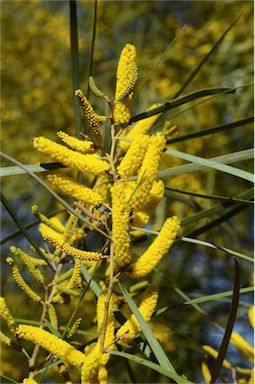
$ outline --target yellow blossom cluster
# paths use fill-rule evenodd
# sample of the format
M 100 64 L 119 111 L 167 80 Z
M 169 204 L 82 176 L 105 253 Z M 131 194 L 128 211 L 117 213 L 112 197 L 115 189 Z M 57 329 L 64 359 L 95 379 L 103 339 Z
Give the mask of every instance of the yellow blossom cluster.
M 9 248 L 11 249 L 10 250 L 14 255 L 18 256 L 31 274 L 34 279 L 40 283 L 44 284 L 44 277 L 40 271 L 37 267 L 38 265 L 38 260 L 41 265 L 47 265 L 47 264 L 44 260 L 36 259 L 32 257 L 28 254 L 24 252 L 20 249 L 13 246 Z
M 90 154 L 95 152 L 95 150 L 93 142 L 88 140 L 81 140 L 75 137 L 71 136 L 66 133 L 62 131 L 58 131 L 60 132 L 57 132 L 58 137 L 69 147 L 74 150 L 84 154 Z
M 149 321 L 155 309 L 157 304 L 158 294 L 157 290 L 151 286 L 145 292 L 140 305 L 138 308 L 145 321 Z M 132 314 L 129 320 L 128 320 L 117 330 L 116 337 L 122 339 L 126 342 L 131 342 L 136 336 L 141 329 L 140 325 L 134 314 Z
M 102 254 L 95 252 L 83 251 L 72 246 L 65 242 L 60 234 L 56 232 L 49 227 L 42 223 L 43 224 L 40 224 L 39 230 L 41 233 L 44 239 L 50 242 L 55 248 L 59 249 L 67 254 L 80 259 L 84 260 L 95 261 L 100 260 Z
M 122 178 L 127 178 L 131 176 L 136 174 L 136 173 L 139 169 L 141 165 L 147 149 L 149 142 L 149 136 L 147 135 L 140 135 L 135 138 L 131 144 L 129 149 L 124 157 L 121 162 L 117 169 L 119 174 Z
M 92 132 L 93 137 L 93 141 L 96 147 L 99 148 L 102 146 L 102 135 L 98 119 L 96 114 L 90 103 L 86 97 L 80 89 L 79 89 L 75 91 L 75 95 L 77 98 L 81 107 L 85 117 L 88 121 Z
M 127 264 L 131 261 L 130 247 L 129 224 L 129 213 L 130 211 L 127 200 L 127 197 L 125 193 L 125 183 L 115 184 L 111 189 L 112 203 L 112 237 L 114 244 L 115 262 L 121 267 Z
M 34 301 L 36 302 L 40 302 L 42 300 L 40 296 L 31 289 L 20 274 L 18 266 L 16 265 L 14 261 L 11 257 L 7 257 L 6 261 L 11 267 L 12 271 L 12 275 L 17 284 L 24 292 L 28 296 Z
M 115 94 L 114 115 L 114 119 L 115 123 L 123 124 L 128 122 L 130 118 L 130 113 L 129 108 L 133 90 L 138 78 L 137 66 L 135 62 L 136 56 L 136 50 L 134 46 L 130 44 L 126 44 L 121 53 L 118 63 L 117 72 L 116 89 Z
M 54 161 L 57 161 L 64 165 L 73 169 L 81 172 L 85 174 L 89 173 L 91 174 L 98 175 L 103 173 L 109 170 L 109 164 L 105 161 L 98 159 L 97 154 L 83 154 L 69 149 L 62 145 L 58 144 L 53 141 L 41 136 L 34 139 L 33 146 L 41 152 L 45 154 L 50 156 Z
M 69 195 L 78 200 L 80 200 L 86 203 L 91 204 L 97 205 L 101 203 L 102 199 L 100 195 L 95 191 L 89 188 L 71 180 L 70 178 L 63 175 L 59 173 L 52 173 L 45 176 L 47 180 L 50 184 L 54 186 L 61 192 L 65 194 Z
M 104 323 L 105 313 L 105 302 L 107 299 L 107 295 L 104 291 L 98 298 L 97 307 L 97 324 L 98 332 L 99 336 L 96 345 L 92 349 L 88 351 L 82 368 L 81 377 L 81 383 L 84 384 L 98 383 L 101 384 L 107 384 L 107 380 L 108 374 L 105 366 L 108 362 L 110 357 L 109 353 L 101 351 L 101 346 L 102 328 Z M 112 348 L 112 344 L 114 340 L 114 327 L 113 304 L 113 298 L 111 298 L 109 304 L 106 326 L 105 333 L 104 344 L 104 348 Z
M 16 326 L 15 322 L 12 317 L 6 304 L 4 297 L 0 297 L 0 318 L 4 319 L 7 323 L 8 327 L 10 330 L 14 330 Z
M 165 222 L 160 232 L 157 237 L 154 241 L 140 258 L 136 262 L 132 264 L 132 271 L 131 273 L 133 277 L 141 278 L 145 276 L 152 271 L 157 264 L 168 251 L 176 237 L 178 231 L 180 227 L 180 221 L 176 216 L 169 218 Z
M 52 334 L 40 328 L 33 326 L 21 324 L 18 328 L 17 333 L 19 337 L 27 340 L 39 345 L 51 353 L 55 356 L 67 363 L 78 367 L 82 366 L 85 360 L 85 355 L 81 352 L 75 349 L 72 345 Z
M 157 121 L 161 115 L 161 113 L 160 113 L 141 120 L 139 121 L 127 132 L 127 127 L 123 132 L 122 137 L 125 139 L 133 141 L 136 138 L 141 135 L 143 135 L 147 134 L 152 127 Z M 125 151 L 130 147 L 130 142 L 120 141 L 120 145 L 121 149 Z M 157 103 L 150 105 L 150 107 L 145 111 L 149 111 L 161 105 Z
M 160 133 L 156 133 L 155 135 L 151 136 L 149 141 L 148 148 L 146 152 L 140 169 L 138 174 L 137 185 L 136 191 L 132 195 L 130 204 L 132 209 L 136 211 L 141 210 L 146 203 L 149 197 L 149 194 L 158 171 L 161 152 L 165 145 L 165 140 L 164 136 Z

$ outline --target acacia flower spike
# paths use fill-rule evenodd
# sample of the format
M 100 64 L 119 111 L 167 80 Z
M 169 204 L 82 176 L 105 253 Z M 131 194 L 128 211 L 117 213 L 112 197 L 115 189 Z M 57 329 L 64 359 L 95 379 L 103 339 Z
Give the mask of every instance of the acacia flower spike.
M 88 121 L 92 132 L 93 134 L 93 141 L 98 149 L 102 147 L 102 135 L 101 130 L 97 116 L 94 110 L 89 102 L 86 97 L 80 89 L 79 89 L 75 91 L 75 95 L 77 98 L 81 107 L 85 117 Z
M 48 241 L 54 246 L 67 254 L 78 258 L 82 260 L 93 261 L 101 260 L 100 259 L 102 255 L 101 254 L 101 253 L 86 251 L 81 250 L 74 247 L 70 245 L 64 241 L 62 236 L 53 230 L 42 223 L 39 227 L 39 231 L 40 231 L 44 239 Z
M 152 271 L 157 264 L 167 252 L 173 243 L 176 237 L 178 231 L 180 227 L 180 220 L 175 216 L 167 219 L 164 224 L 160 232 L 157 237 L 142 256 L 132 265 L 131 273 L 133 277 L 140 278 L 145 276 Z
M 93 142 L 88 140 L 81 140 L 75 137 L 71 136 L 64 132 L 60 131 L 56 133 L 66 145 L 72 149 L 84 154 L 90 154 L 95 152 L 95 150 Z
M 60 173 L 52 173 L 45 176 L 48 182 L 57 188 L 61 192 L 71 196 L 78 200 L 91 204 L 97 205 L 101 203 L 102 199 L 100 195 L 95 191 L 72 180 L 70 178 L 65 176 Z
M 140 305 L 138 308 L 145 321 L 149 321 L 155 309 L 157 304 L 158 294 L 156 288 L 151 286 L 146 290 L 144 294 Z M 135 338 L 137 334 L 141 329 L 140 325 L 134 314 L 132 314 L 129 320 L 126 321 L 118 330 L 116 334 L 116 338 L 124 339 L 124 341 L 129 343 Z
M 108 162 L 98 159 L 97 154 L 82 154 L 67 148 L 64 146 L 56 143 L 46 138 L 41 136 L 34 139 L 33 143 L 34 147 L 44 154 L 49 155 L 52 159 L 61 163 L 67 167 L 70 167 L 75 170 L 80 171 L 85 174 L 90 173 L 96 175 L 102 174 L 109 170 L 110 166 L 109 166 Z
M 82 365 L 85 360 L 85 355 L 81 352 L 75 349 L 72 345 L 52 334 L 40 328 L 33 326 L 27 325 L 21 324 L 23 325 L 19 325 L 17 333 L 19 337 L 34 342 L 32 343 L 37 344 L 68 364 L 70 364 L 79 367 Z

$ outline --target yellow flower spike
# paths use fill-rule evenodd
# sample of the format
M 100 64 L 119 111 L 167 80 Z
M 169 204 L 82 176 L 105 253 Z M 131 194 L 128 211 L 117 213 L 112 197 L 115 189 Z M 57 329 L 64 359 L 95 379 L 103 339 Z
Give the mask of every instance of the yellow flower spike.
M 157 237 L 142 256 L 132 265 L 131 273 L 133 277 L 139 278 L 143 277 L 152 271 L 157 264 L 168 251 L 176 237 L 178 231 L 180 227 L 180 220 L 175 216 L 167 219 L 164 224 L 160 232 Z
M 162 180 L 158 180 L 153 182 L 148 199 L 148 200 L 145 205 L 144 203 L 143 210 L 146 212 L 151 216 L 153 213 L 156 207 L 162 198 L 163 198 L 165 190 L 164 182 Z
M 249 309 L 248 314 L 250 323 L 254 329 L 254 305 Z
M 85 360 L 85 355 L 81 352 L 77 350 L 71 345 L 65 341 L 50 333 L 40 328 L 33 326 L 27 325 L 19 325 L 17 333 L 19 337 L 37 344 L 68 364 L 70 364 L 78 367 L 82 366 L 82 365 Z
M 98 159 L 97 154 L 82 154 L 67 148 L 48 139 L 41 136 L 34 139 L 33 144 L 36 149 L 45 154 L 49 155 L 52 159 L 61 163 L 67 167 L 70 167 L 76 171 L 80 171 L 85 174 L 90 173 L 96 175 L 102 174 L 109 170 L 110 167 L 108 162 Z
M 135 62 L 136 56 L 136 50 L 135 46 L 130 44 L 126 44 L 124 48 L 122 49 L 118 63 L 117 72 L 116 90 L 115 95 L 115 102 L 121 101 L 127 98 L 132 92 L 134 88 L 138 78 L 138 70 Z
M 127 264 L 131 261 L 130 246 L 130 237 L 128 232 L 129 228 L 129 208 L 127 202 L 127 198 L 125 195 L 125 183 L 122 183 L 115 185 L 111 188 L 112 202 L 112 237 L 114 244 L 115 260 L 119 267 L 122 267 Z
M 75 287 L 80 277 L 81 269 L 81 261 L 79 259 L 75 259 L 73 271 L 72 275 L 67 285 L 67 288 L 71 288 Z
M 102 256 L 100 253 L 80 250 L 68 244 L 62 240 L 62 236 L 44 224 L 40 224 L 39 229 L 40 233 L 42 234 L 43 238 L 53 245 L 55 248 L 59 249 L 67 254 L 78 258 L 82 260 L 95 261 L 100 260 L 101 256 Z
M 95 191 L 89 188 L 71 180 L 70 178 L 63 175 L 59 173 L 50 174 L 46 175 L 46 180 L 52 185 L 56 187 L 59 191 L 63 193 L 71 196 L 77 200 L 80 200 L 89 204 L 97 205 L 101 203 L 102 199 L 100 195 Z
M 40 222 L 44 223 L 56 231 L 60 233 L 64 233 L 65 228 L 62 224 L 60 220 L 56 217 L 48 218 L 44 215 L 40 213 L 37 205 L 33 205 L 32 208 L 32 214 L 35 215 Z
M 218 355 L 218 351 L 215 350 L 215 349 L 208 345 L 203 345 L 202 347 L 205 352 L 206 352 L 214 358 L 217 359 Z M 223 365 L 224 367 L 228 369 L 231 369 L 232 367 L 229 361 L 225 359 L 224 358 Z
M 157 290 L 151 286 L 146 290 L 144 294 L 140 305 L 138 308 L 145 321 L 149 321 L 155 309 L 157 304 L 158 294 Z M 138 332 L 140 332 L 141 328 L 139 323 L 136 318 L 134 314 L 132 314 L 129 320 L 128 320 L 119 328 L 117 332 L 116 337 L 121 337 L 124 341 L 128 343 L 132 341 L 136 336 Z
M 81 140 L 75 137 L 71 136 L 64 132 L 60 131 L 58 132 L 57 133 L 58 137 L 69 147 L 72 149 L 84 154 L 90 154 L 95 152 L 95 150 L 94 145 L 92 141 L 85 140 Z
M 31 289 L 27 284 L 21 275 L 17 266 L 14 261 L 11 257 L 9 257 L 6 259 L 7 263 L 11 266 L 12 271 L 12 275 L 17 284 L 23 291 L 28 296 L 34 301 L 36 302 L 40 302 L 41 300 L 40 296 Z
M 35 379 L 29 378 L 25 378 L 22 383 L 23 384 L 37 384 L 37 381 L 33 380 Z
M 98 149 L 102 147 L 102 135 L 98 119 L 97 120 L 97 116 L 94 111 L 94 110 L 89 102 L 86 97 L 80 89 L 79 89 L 75 91 L 75 95 L 77 98 L 81 107 L 85 117 L 88 121 L 92 132 L 93 134 L 93 141 Z
M 70 242 L 72 244 L 76 241 L 82 240 L 85 236 L 85 231 L 81 228 L 77 228 L 73 231 L 75 232 L 71 235 Z
M 33 261 L 34 258 L 33 258 L 28 254 L 24 252 L 20 249 L 13 246 L 9 248 L 11 249 L 10 250 L 14 255 L 18 256 L 32 276 L 36 281 L 42 284 L 44 283 L 44 278 L 42 274 L 36 267 Z
M 149 219 L 149 215 L 146 213 L 141 211 L 137 211 L 131 218 L 131 222 L 133 226 L 142 227 L 146 224 L 148 223 Z
M 122 178 L 127 178 L 136 174 L 141 165 L 146 151 L 149 143 L 149 136 L 147 135 L 140 135 L 135 138 L 131 144 L 129 149 L 124 157 L 121 162 L 117 169 L 119 174 Z
M 124 101 L 122 101 L 115 103 L 114 107 L 114 111 L 113 114 L 115 123 L 120 124 L 124 124 L 128 123 L 131 117 L 130 111 L 131 97 L 133 95 L 131 95 Z
M 99 362 L 101 355 L 100 350 L 99 352 L 98 348 L 94 347 L 92 351 L 86 356 L 84 355 L 85 356 L 85 360 L 83 366 L 82 364 L 81 377 L 81 384 L 88 384 L 97 383 L 98 371 Z
M 54 306 L 52 305 L 54 304 L 48 303 L 47 305 L 47 309 L 49 317 L 50 323 L 53 328 L 57 330 L 58 328 L 58 320 L 56 311 Z
M 210 384 L 211 380 L 211 375 L 208 365 L 205 361 L 202 361 L 201 368 L 202 373 L 206 384 Z
M 73 334 L 74 336 L 75 334 L 79 328 L 80 324 L 82 320 L 81 316 L 80 318 L 77 318 L 72 326 L 68 332 L 67 337 L 68 339 L 72 338 Z
M 99 367 L 98 374 L 98 380 L 99 384 L 107 384 L 108 374 L 107 370 L 104 365 L 100 365 Z
M 7 323 L 8 327 L 12 332 L 15 331 L 16 327 L 15 321 L 13 319 L 6 304 L 5 299 L 2 297 L 0 297 L 0 318 L 4 319 Z
M 246 341 L 242 336 L 235 332 L 232 332 L 230 341 L 242 355 L 250 361 L 253 362 L 254 360 L 254 348 L 249 344 Z
M 129 140 L 133 141 L 138 136 L 147 134 L 152 127 L 154 125 L 161 115 L 161 112 L 160 114 L 154 115 L 147 118 L 139 121 L 132 127 L 130 131 L 126 134 L 125 133 L 126 130 L 124 130 L 123 135 L 122 137 Z M 122 150 L 126 151 L 130 147 L 130 143 L 122 141 L 120 141 L 120 146 Z M 161 104 L 157 103 L 152 105 L 145 111 L 149 111 L 161 105 Z
M 0 331 L 0 342 L 1 342 L 9 346 L 11 346 L 11 339 L 3 333 Z
M 165 138 L 161 133 L 157 133 L 151 137 L 149 143 L 148 148 L 145 155 L 143 160 L 142 165 L 138 174 L 137 184 L 138 186 L 135 192 L 132 196 L 130 204 L 131 208 L 136 211 L 143 209 L 143 205 L 145 205 L 149 198 L 150 191 L 152 187 L 155 178 L 158 171 L 161 152 L 165 145 Z

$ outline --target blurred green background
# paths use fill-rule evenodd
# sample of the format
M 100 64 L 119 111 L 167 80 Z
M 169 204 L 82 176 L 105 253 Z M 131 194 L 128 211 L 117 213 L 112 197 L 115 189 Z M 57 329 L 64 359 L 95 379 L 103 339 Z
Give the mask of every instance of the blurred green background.
M 181 106 L 166 114 L 155 129 L 161 129 L 165 121 L 177 126 L 179 136 L 245 118 L 253 115 L 253 43 L 253 1 L 98 1 L 97 27 L 93 71 L 94 78 L 104 93 L 113 96 L 115 89 L 116 66 L 121 49 L 128 42 L 136 45 L 139 80 L 134 96 L 132 115 L 142 112 L 154 102 L 164 102 L 171 99 L 181 87 L 191 72 L 235 18 L 241 13 L 240 19 L 183 94 L 204 88 L 229 86 L 234 87 L 245 86 L 237 90 L 235 94 L 221 95 L 192 108 L 194 102 Z M 69 29 L 69 1 L 1 1 L 2 40 L 1 145 L 3 151 L 26 164 L 32 164 L 47 160 L 34 150 L 32 144 L 33 138 L 40 135 L 54 139 L 58 130 L 75 134 L 73 103 Z M 158 306 L 179 304 L 181 300 L 175 289 L 179 288 L 191 297 L 232 289 L 233 273 L 233 258 L 211 249 L 182 244 L 171 250 L 171 257 L 161 264 L 151 280 L 160 286 L 162 292 Z M 229 305 L 227 301 L 213 303 L 203 306 L 209 315 L 209 320 L 191 307 L 176 308 L 162 315 L 162 322 L 171 328 L 171 336 L 165 345 L 178 372 L 185 374 L 191 381 L 201 381 L 200 363 L 203 355 L 199 347 L 202 343 L 210 343 L 217 348 L 222 336 L 211 324 L 215 321 L 225 326 Z M 170 148 L 207 158 L 242 150 L 253 146 L 253 128 L 251 123 L 241 127 L 215 134 L 174 144 Z M 175 176 L 166 182 L 168 186 L 192 192 L 231 196 L 241 193 L 251 187 L 247 181 L 213 170 L 209 170 Z M 26 224 L 32 221 L 30 205 L 39 203 L 41 211 L 49 212 L 56 208 L 56 203 L 25 174 L 2 178 L 2 189 L 13 205 L 18 215 Z M 252 210 L 247 208 L 198 238 L 250 255 L 253 248 L 253 221 Z M 184 219 L 193 215 L 200 210 L 217 205 L 217 201 L 170 193 L 157 212 L 152 227 L 158 230 L 165 217 L 175 214 Z M 80 58 L 80 88 L 87 91 L 88 67 L 91 42 L 94 2 L 90 1 L 78 1 L 79 46 Z M 15 299 L 14 315 L 18 317 L 37 318 L 34 306 L 16 288 L 4 264 L 2 282 L 2 291 L 10 303 Z M 21 369 L 25 359 L 17 353 L 4 350 L 2 356 L 2 368 L 5 373 L 18 380 L 25 376 Z M 252 340 L 252 333 L 247 316 L 247 306 L 252 300 L 252 295 L 243 295 L 236 328 L 247 339 Z M 243 287 L 252 284 L 250 262 L 241 261 L 241 282 Z M 3 238 L 16 229 L 6 212 L 2 209 Z M 4 260 L 8 255 L 8 248 L 12 243 L 28 247 L 22 237 L 17 237 L 13 241 L 5 242 L 2 248 Z M 174 157 L 163 156 L 162 167 L 176 166 L 184 162 Z M 126 378 L 118 369 L 114 358 L 112 382 L 125 382 Z M 208 218 L 183 227 L 183 235 L 207 223 Z M 104 113 L 103 102 L 91 95 L 91 101 L 97 113 Z M 230 357 L 238 364 L 248 364 L 236 351 L 230 348 Z M 138 382 L 145 380 L 144 368 L 133 366 Z M 234 165 L 249 171 L 254 168 L 251 160 Z M 168 382 L 151 372 L 146 382 Z M 143 243 L 137 245 L 136 253 L 148 244 L 149 239 L 145 238 Z M 68 305 L 63 312 L 63 320 L 71 310 Z M 211 216 L 210 220 L 218 217 L 225 212 L 223 206 L 218 215 Z M 12 165 L 2 160 L 2 166 Z

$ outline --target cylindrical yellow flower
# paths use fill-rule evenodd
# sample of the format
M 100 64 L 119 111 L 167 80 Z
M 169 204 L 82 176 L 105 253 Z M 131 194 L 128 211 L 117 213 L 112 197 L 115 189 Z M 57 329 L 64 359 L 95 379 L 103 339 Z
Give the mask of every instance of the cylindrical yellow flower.
M 102 145 L 102 135 L 99 123 L 96 115 L 94 111 L 94 110 L 89 102 L 86 97 L 80 89 L 79 89 L 75 91 L 75 95 L 77 98 L 81 107 L 85 117 L 88 121 L 92 132 L 93 134 L 93 140 L 96 146 L 96 147 L 100 148 Z
M 94 145 L 92 141 L 85 140 L 81 140 L 75 137 L 71 136 L 66 133 L 62 131 L 58 131 L 57 134 L 66 145 L 72 149 L 84 154 L 92 153 L 96 152 L 95 151 Z
M 250 323 L 254 329 L 254 305 L 252 305 L 249 310 L 248 313 Z
M 35 379 L 29 378 L 25 378 L 22 383 L 23 384 L 37 384 L 37 381 L 33 380 Z
M 68 332 L 67 337 L 68 339 L 72 338 L 72 336 L 76 333 L 79 328 L 80 324 L 82 320 L 81 316 L 80 318 L 77 318 Z
M 80 171 L 85 174 L 90 173 L 97 175 L 101 174 L 109 170 L 109 163 L 105 161 L 101 160 L 97 158 L 97 154 L 82 154 L 67 148 L 48 139 L 41 136 L 34 139 L 33 146 L 41 152 L 50 156 L 52 159 L 61 163 L 67 167 L 70 167 L 75 170 Z
M 55 174 L 50 174 L 46 175 L 46 178 L 49 183 L 56 187 L 59 191 L 63 193 L 71 196 L 78 200 L 80 200 L 89 204 L 92 204 L 97 205 L 101 203 L 102 199 L 100 195 L 95 191 L 87 187 L 82 185 L 59 173 L 53 173 Z
M 147 118 L 139 121 L 132 127 L 128 133 L 126 133 L 126 128 L 123 132 L 123 134 L 121 137 L 132 141 L 138 136 L 147 134 L 152 127 L 154 125 L 161 115 L 161 112 L 160 114 L 154 115 Z M 126 151 L 130 146 L 130 143 L 122 141 L 120 141 L 120 145 L 121 149 Z M 161 105 L 158 103 L 150 106 L 146 111 L 149 111 Z
M 136 51 L 135 46 L 130 44 L 126 44 L 122 51 L 118 62 L 117 73 L 116 89 L 115 96 L 115 101 L 121 101 L 131 94 L 134 88 L 138 78 L 138 72 L 137 67 L 135 62 L 136 56 Z
M 60 359 L 67 363 L 78 367 L 82 366 L 82 365 L 85 360 L 85 355 L 81 352 L 77 350 L 71 345 L 65 341 L 50 333 L 40 328 L 34 326 L 26 325 L 19 325 L 17 333 L 18 333 L 19 337 L 33 342 L 35 344 L 39 345 Z
M 215 349 L 208 345 L 204 345 L 202 346 L 203 350 L 216 359 L 217 359 L 218 355 L 218 353 Z M 224 367 L 228 369 L 231 369 L 232 367 L 229 361 L 225 359 L 224 358 L 223 365 Z
M 1 342 L 9 346 L 11 346 L 11 339 L 3 333 L 0 331 L 0 342 Z
M 81 261 L 79 259 L 75 259 L 73 271 L 72 275 L 67 285 L 67 288 L 73 288 L 77 283 L 80 277 L 81 269 Z
M 8 327 L 11 331 L 14 331 L 16 327 L 15 321 L 13 319 L 6 304 L 4 297 L 0 297 L 0 318 L 4 319 L 7 323 Z
M 117 71 L 117 76 L 115 96 L 114 117 L 115 123 L 123 124 L 128 122 L 130 118 L 129 104 L 130 104 L 132 93 L 138 77 L 138 73 L 137 68 L 135 61 L 136 57 L 136 50 L 134 46 L 130 44 L 126 44 L 121 53 L 118 64 Z
M 50 323 L 53 328 L 58 329 L 58 320 L 56 311 L 54 306 L 52 305 L 54 304 L 48 303 L 47 305 L 47 309 L 49 317 Z
M 11 248 L 10 246 L 10 251 L 14 254 L 19 257 L 26 267 L 27 269 L 31 274 L 34 279 L 40 283 L 44 284 L 44 277 L 41 272 L 37 269 L 33 261 L 35 259 L 28 254 L 24 252 L 20 249 L 13 246 Z
M 149 287 L 145 292 L 142 299 L 140 306 L 138 307 L 139 311 L 147 323 L 150 319 L 155 309 L 157 304 L 158 294 L 157 290 L 153 287 Z M 140 325 L 134 314 L 132 314 L 129 320 L 128 320 L 121 326 L 117 332 L 116 337 L 120 337 L 126 342 L 131 342 L 135 338 L 137 334 L 141 329 Z
M 131 176 L 136 174 L 141 165 L 146 151 L 149 143 L 149 136 L 147 135 L 140 135 L 132 142 L 130 147 L 117 169 L 119 174 L 122 178 L 127 178 Z
M 37 217 L 40 222 L 44 223 L 56 231 L 63 234 L 65 229 L 58 217 L 47 218 L 46 216 L 40 213 L 37 205 L 33 205 L 32 208 L 32 213 Z
M 131 261 L 130 249 L 130 239 L 128 231 L 129 229 L 129 208 L 127 202 L 127 198 L 124 191 L 125 187 L 125 183 L 122 183 L 115 185 L 111 188 L 112 202 L 112 237 L 114 244 L 115 262 L 121 267 L 127 264 Z
M 144 276 L 151 272 L 157 264 L 167 252 L 173 243 L 174 240 L 180 227 L 180 220 L 175 216 L 167 219 L 164 224 L 160 232 L 157 237 L 142 256 L 134 263 L 132 265 L 131 273 L 133 277 L 139 278 Z
M 202 361 L 201 366 L 201 370 L 206 384 L 210 384 L 211 380 L 211 375 L 208 365 L 205 361 Z
M 157 133 L 151 137 L 149 143 L 148 148 L 145 155 L 138 175 L 136 191 L 132 195 L 130 204 L 132 209 L 136 211 L 143 210 L 143 207 L 149 199 L 149 194 L 158 171 L 161 152 L 165 145 L 165 138 L 161 133 Z
M 239 334 L 235 332 L 232 332 L 230 341 L 237 349 L 242 355 L 250 361 L 253 362 L 254 358 L 254 348 Z
M 53 246 L 71 256 L 76 257 L 83 260 L 94 261 L 92 260 L 96 261 L 101 258 L 101 254 L 96 252 L 83 251 L 72 246 L 63 241 L 62 236 L 44 224 L 43 223 L 39 225 L 39 230 L 42 235 L 44 239 L 51 243 Z
M 85 360 L 82 367 L 81 374 L 81 384 L 88 384 L 97 383 L 99 362 L 100 360 L 101 354 L 98 348 L 94 347 L 92 351 L 86 356 L 84 354 Z
M 21 275 L 17 266 L 14 261 L 11 257 L 9 257 L 6 259 L 7 263 L 11 266 L 12 271 L 12 275 L 17 284 L 23 291 L 28 296 L 34 301 L 36 302 L 40 302 L 41 300 L 40 296 L 31 289 L 27 284 Z

